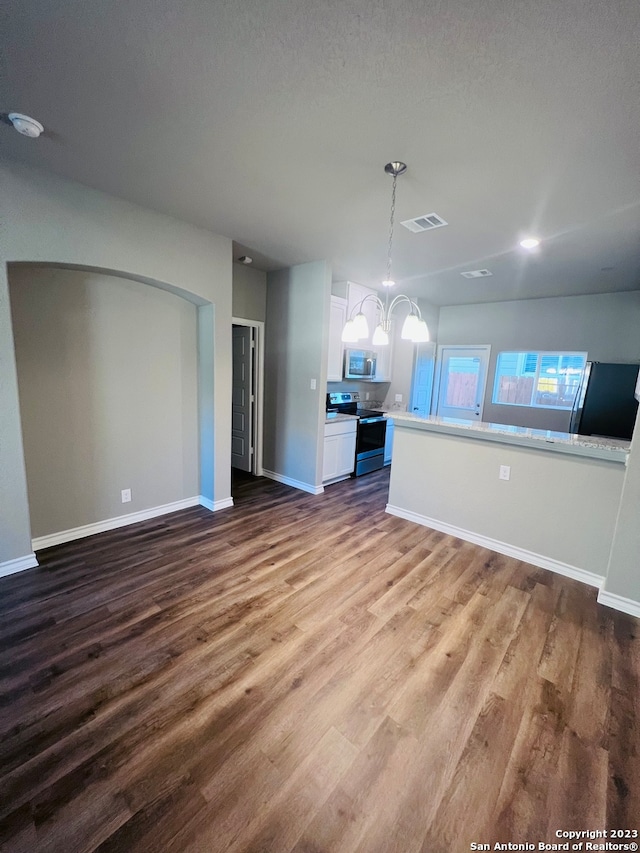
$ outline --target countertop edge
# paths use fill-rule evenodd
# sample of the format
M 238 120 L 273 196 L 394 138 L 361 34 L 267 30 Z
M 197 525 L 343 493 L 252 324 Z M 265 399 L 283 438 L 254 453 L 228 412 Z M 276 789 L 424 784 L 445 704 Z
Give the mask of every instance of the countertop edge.
M 480 440 L 501 443 L 547 451 L 607 461 L 625 465 L 629 455 L 630 442 L 620 442 L 619 446 L 608 444 L 597 444 L 585 437 L 578 437 L 568 434 L 562 434 L 558 437 L 550 437 L 515 434 L 500 430 L 499 425 L 490 425 L 484 422 L 464 424 L 443 423 L 434 418 L 422 418 L 406 413 L 394 413 L 392 417 L 398 427 L 461 437 L 467 437 L 472 440 Z

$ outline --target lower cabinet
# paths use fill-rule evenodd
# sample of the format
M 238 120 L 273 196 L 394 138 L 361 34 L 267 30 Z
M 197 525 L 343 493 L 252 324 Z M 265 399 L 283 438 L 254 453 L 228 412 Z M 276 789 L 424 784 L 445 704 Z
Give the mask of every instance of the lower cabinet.
M 357 418 L 325 424 L 323 471 L 323 482 L 345 479 L 354 471 L 355 459 Z

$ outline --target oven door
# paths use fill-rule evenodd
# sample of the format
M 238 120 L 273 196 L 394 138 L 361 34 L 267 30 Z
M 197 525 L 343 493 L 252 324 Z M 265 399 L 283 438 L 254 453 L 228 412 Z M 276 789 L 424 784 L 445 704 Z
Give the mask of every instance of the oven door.
M 357 432 L 356 455 L 356 459 L 363 459 L 380 453 L 384 454 L 384 450 L 386 431 L 386 419 L 382 418 L 365 418 L 359 420 Z

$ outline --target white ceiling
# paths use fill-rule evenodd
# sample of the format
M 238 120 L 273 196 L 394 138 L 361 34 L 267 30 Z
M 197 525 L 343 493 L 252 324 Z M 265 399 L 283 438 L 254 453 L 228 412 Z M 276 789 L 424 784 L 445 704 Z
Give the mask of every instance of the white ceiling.
M 119 0 L 9 0 L 0 38 L 2 110 L 30 113 L 45 125 L 46 135 L 34 142 L 0 124 L 0 144 L 4 153 L 204 227 L 237 241 L 237 254 L 253 254 L 265 270 L 321 258 L 332 262 L 335 279 L 348 278 L 375 286 L 384 277 L 391 183 L 383 164 L 398 158 L 410 167 L 398 183 L 397 221 L 436 211 L 450 226 L 415 236 L 398 225 L 394 245 L 394 276 L 404 291 L 443 304 L 640 289 L 640 3 L 636 0 Z M 543 238 L 541 250 L 530 256 L 517 247 L 518 238 L 530 232 Z M 489 267 L 492 278 L 467 281 L 460 271 Z

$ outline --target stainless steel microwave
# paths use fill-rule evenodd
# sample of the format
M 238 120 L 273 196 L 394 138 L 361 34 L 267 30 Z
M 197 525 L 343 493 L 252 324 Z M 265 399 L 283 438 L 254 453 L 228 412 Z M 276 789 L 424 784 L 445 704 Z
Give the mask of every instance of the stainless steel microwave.
M 350 379 L 371 380 L 375 378 L 376 366 L 376 353 L 371 351 L 352 349 L 345 349 L 344 379 Z

